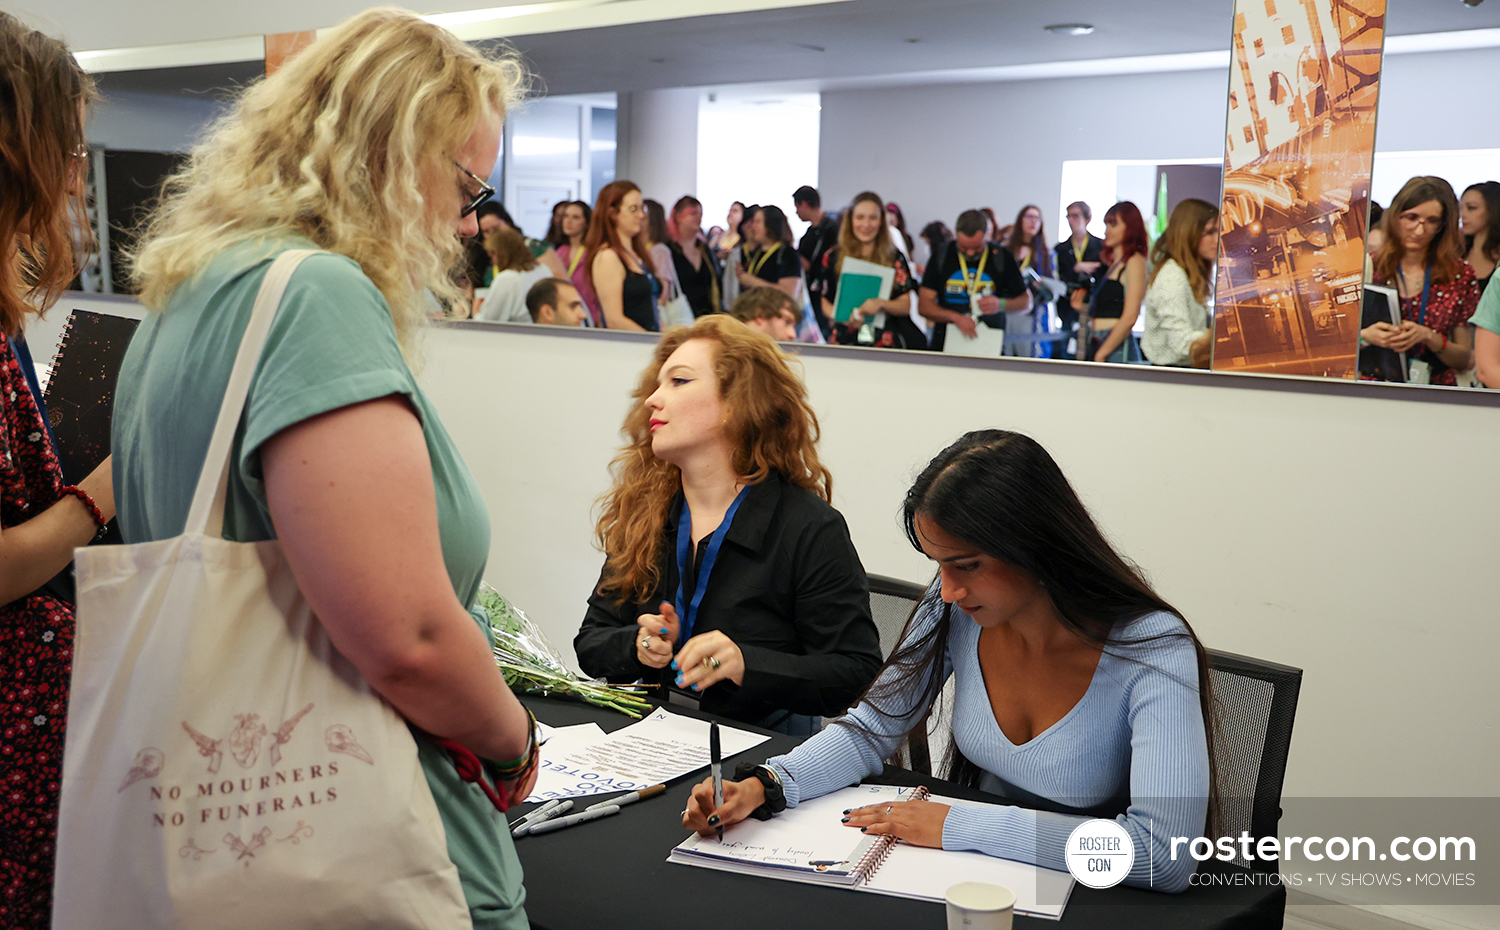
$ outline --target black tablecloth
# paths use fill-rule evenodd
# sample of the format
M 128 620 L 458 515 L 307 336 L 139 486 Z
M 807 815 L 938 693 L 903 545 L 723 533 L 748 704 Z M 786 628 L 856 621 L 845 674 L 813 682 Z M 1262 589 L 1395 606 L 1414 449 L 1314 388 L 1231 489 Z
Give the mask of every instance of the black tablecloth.
M 675 926 L 708 927 L 717 930 L 836 930 L 892 927 L 940 930 L 947 925 L 943 904 L 683 866 L 666 862 L 670 850 L 688 836 L 679 819 L 691 786 L 706 776 L 701 770 L 670 782 L 665 793 L 625 807 L 618 815 L 515 841 L 525 872 L 528 914 L 535 930 L 653 930 Z M 1135 930 L 1278 928 L 1282 923 L 1286 892 L 1280 886 L 1196 887 L 1175 896 L 1117 886 L 1098 890 L 1075 886 L 1060 922 L 1017 916 L 1016 928 L 1048 927 Z M 634 722 L 621 714 L 555 698 L 523 698 L 540 721 L 557 727 L 595 721 L 607 732 Z M 897 784 L 924 784 L 954 798 L 996 800 L 981 792 L 890 768 L 878 781 Z M 740 760 L 760 761 L 791 750 L 800 740 L 773 733 L 767 741 L 725 762 L 726 776 Z M 1200 873 L 1245 873 L 1242 869 L 1211 861 L 1200 866 Z M 670 710 L 704 718 L 679 706 Z M 607 796 L 586 799 L 581 808 Z M 518 815 L 532 804 L 512 810 Z

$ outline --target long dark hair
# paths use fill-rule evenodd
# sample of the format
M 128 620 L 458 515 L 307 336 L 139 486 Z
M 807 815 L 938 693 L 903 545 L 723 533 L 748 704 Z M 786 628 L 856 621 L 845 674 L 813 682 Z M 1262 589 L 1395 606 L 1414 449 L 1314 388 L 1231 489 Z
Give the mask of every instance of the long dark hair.
M 1139 640 L 1111 637 L 1120 626 L 1157 611 L 1183 615 L 1157 594 L 1139 570 L 1110 545 L 1052 457 L 1031 437 L 1001 429 L 969 432 L 933 458 L 909 489 L 901 509 L 905 532 L 913 547 L 921 548 L 916 520 L 918 516 L 1024 574 L 1045 590 L 1062 625 L 1081 640 L 1130 661 L 1129 647 L 1168 637 L 1185 637 L 1192 642 L 1198 669 L 1196 684 L 1204 717 L 1210 773 L 1209 826 L 1217 822 L 1212 699 L 1206 651 L 1184 618 L 1182 631 Z M 946 656 L 953 607 L 939 604 L 931 592 L 911 618 L 927 610 L 941 610 L 942 618 L 925 634 L 908 640 L 913 621 L 862 699 L 883 716 L 909 726 L 906 736 L 926 722 L 905 718 L 900 706 L 921 682 L 926 685 L 911 707 L 928 708 L 939 699 L 944 683 L 933 671 Z M 950 746 L 944 777 L 961 784 L 977 785 L 981 770 L 960 753 L 955 743 Z M 860 732 L 860 726 L 843 718 L 839 722 Z
M 1487 219 L 1484 232 L 1483 252 L 1491 262 L 1500 262 L 1500 183 L 1492 180 L 1473 184 L 1464 190 L 1464 196 L 1473 191 L 1478 192 L 1486 204 Z M 1475 236 L 1471 235 L 1464 235 L 1465 258 L 1473 248 Z

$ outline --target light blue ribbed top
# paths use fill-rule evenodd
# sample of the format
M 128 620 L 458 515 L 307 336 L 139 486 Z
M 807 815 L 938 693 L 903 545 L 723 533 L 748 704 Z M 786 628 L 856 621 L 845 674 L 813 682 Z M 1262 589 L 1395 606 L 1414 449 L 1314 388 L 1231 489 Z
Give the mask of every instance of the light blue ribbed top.
M 995 719 L 978 661 L 979 626 L 955 606 L 946 657 L 932 674 L 954 675 L 953 737 L 961 752 L 986 773 L 979 786 L 1017 804 L 951 807 L 943 828 L 943 849 L 970 850 L 1059 870 L 1067 869 L 1062 852 L 1075 826 L 1095 816 L 1113 817 L 1134 839 L 1135 862 L 1124 884 L 1171 892 L 1184 890 L 1197 864 L 1180 846 L 1176 862 L 1170 856 L 1171 836 L 1196 837 L 1203 833 L 1209 789 L 1209 768 L 1204 723 L 1198 695 L 1196 654 L 1182 619 L 1165 611 L 1149 614 L 1116 628 L 1084 695 L 1064 717 L 1020 747 L 1008 740 Z M 919 681 L 889 706 L 905 711 L 899 719 L 881 716 L 867 703 L 857 704 L 847 715 L 881 737 L 873 742 L 844 726 L 830 725 L 791 753 L 768 760 L 783 775 L 788 807 L 877 775 L 911 721 L 927 710 L 913 705 L 926 684 Z M 933 585 L 909 635 L 919 637 L 941 620 L 946 609 Z M 1075 815 L 1028 809 L 1027 804 L 1064 807 L 1084 812 Z

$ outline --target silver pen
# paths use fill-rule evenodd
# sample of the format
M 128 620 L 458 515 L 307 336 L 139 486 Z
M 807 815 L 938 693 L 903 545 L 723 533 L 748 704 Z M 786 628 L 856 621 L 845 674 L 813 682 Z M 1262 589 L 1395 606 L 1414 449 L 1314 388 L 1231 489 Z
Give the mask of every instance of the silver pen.
M 566 813 L 573 807 L 573 801 L 555 799 L 548 802 L 524 816 L 514 825 L 511 832 L 513 837 L 519 837 L 527 833 L 537 824 Z
M 534 835 L 611 815 L 620 812 L 620 806 L 611 804 L 603 807 L 595 808 L 566 816 L 547 820 L 541 823 L 531 825 L 528 834 Z

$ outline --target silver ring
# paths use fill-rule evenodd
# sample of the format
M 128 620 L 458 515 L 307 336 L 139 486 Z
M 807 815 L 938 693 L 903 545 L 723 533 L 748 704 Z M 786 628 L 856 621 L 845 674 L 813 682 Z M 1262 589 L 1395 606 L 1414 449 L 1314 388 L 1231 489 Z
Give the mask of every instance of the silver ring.
M 892 806 L 888 805 L 886 809 L 886 814 L 890 814 L 892 810 Z
M 650 651 L 650 637 L 644 637 L 640 642 L 640 646 L 643 650 Z

